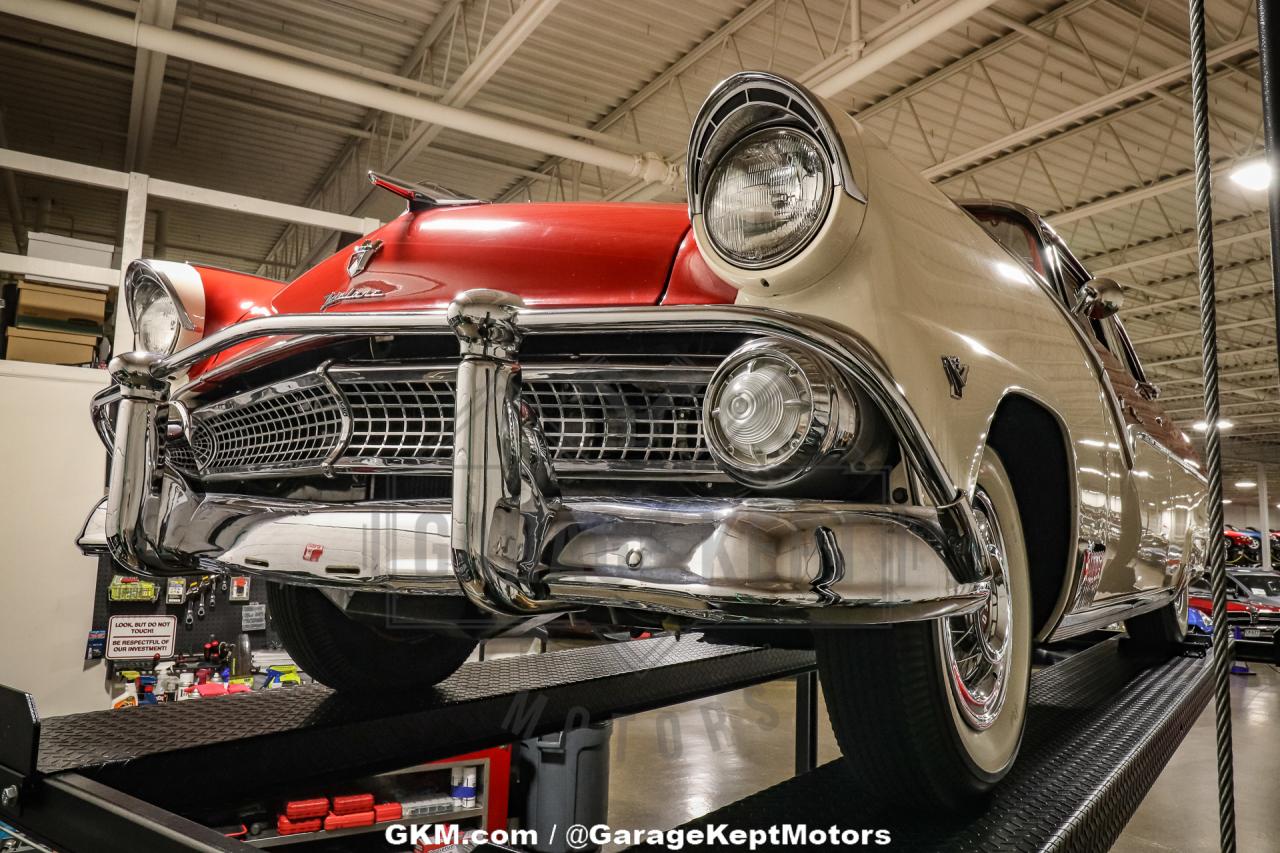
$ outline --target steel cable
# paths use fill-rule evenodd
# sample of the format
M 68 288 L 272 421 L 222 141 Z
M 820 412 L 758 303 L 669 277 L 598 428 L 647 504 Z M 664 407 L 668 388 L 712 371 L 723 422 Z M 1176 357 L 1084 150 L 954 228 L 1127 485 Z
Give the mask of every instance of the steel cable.
M 1198 256 L 1206 428 L 1205 449 L 1209 491 L 1207 560 L 1211 575 L 1213 630 L 1212 634 L 1220 839 L 1222 853 L 1236 853 L 1230 676 L 1232 656 L 1230 630 L 1227 620 L 1223 530 L 1221 451 L 1218 423 L 1220 419 L 1212 215 L 1210 143 L 1208 129 L 1208 79 L 1206 59 L 1204 0 L 1189 0 L 1193 138 Z

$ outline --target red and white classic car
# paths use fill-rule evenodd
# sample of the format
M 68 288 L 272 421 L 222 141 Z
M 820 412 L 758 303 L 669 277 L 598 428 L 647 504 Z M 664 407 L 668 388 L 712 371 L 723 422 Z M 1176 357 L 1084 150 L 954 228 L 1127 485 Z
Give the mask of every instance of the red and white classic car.
M 1119 286 L 1090 276 L 1041 218 L 1010 203 L 952 202 L 845 114 L 771 73 L 740 73 L 713 90 L 693 125 L 687 168 L 689 206 L 624 204 L 483 204 L 374 174 L 374 182 L 407 198 L 408 211 L 287 284 L 187 263 L 136 261 L 125 288 L 138 348 L 112 361 L 115 384 L 97 397 L 93 415 L 113 456 L 109 493 L 82 533 L 81 545 L 146 574 L 249 573 L 269 581 L 271 612 L 290 652 L 308 673 L 338 689 L 436 683 L 457 669 L 480 638 L 578 611 L 606 623 L 744 637 L 743 626 L 780 626 L 759 641 L 814 644 L 831 718 L 843 750 L 863 768 L 868 793 L 957 807 L 993 786 L 1013 764 L 1023 731 L 1033 642 L 1072 636 L 1122 619 L 1143 643 L 1177 639 L 1185 628 L 1187 584 L 1203 559 L 1205 486 L 1188 440 L 1162 410 L 1118 318 Z

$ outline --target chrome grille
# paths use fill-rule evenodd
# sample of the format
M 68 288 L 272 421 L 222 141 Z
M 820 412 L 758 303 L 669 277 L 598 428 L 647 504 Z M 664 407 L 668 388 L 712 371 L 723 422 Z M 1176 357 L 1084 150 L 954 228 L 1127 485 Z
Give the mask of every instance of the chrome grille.
M 192 471 L 197 469 L 195 454 L 191 445 L 184 436 L 168 439 L 166 446 L 166 451 L 169 462 L 182 471 Z
M 204 475 L 283 472 L 320 466 L 339 448 L 343 433 L 343 418 L 340 402 L 319 375 L 300 378 L 239 396 L 194 412 L 192 416 L 191 447 L 199 469 Z
M 536 411 L 557 467 L 562 469 L 613 462 L 669 466 L 684 463 L 695 465 L 711 461 L 702 439 L 702 405 L 705 383 L 674 383 L 658 376 L 632 377 L 627 381 L 552 379 L 526 382 L 523 397 Z
M 201 477 L 222 478 L 243 474 L 302 473 L 312 470 L 371 472 L 397 470 L 447 471 L 453 458 L 455 367 L 443 367 L 335 367 L 263 388 L 196 410 L 191 417 L 191 456 Z M 524 401 L 537 412 L 556 469 L 565 474 L 598 472 L 688 474 L 715 472 L 714 465 L 702 439 L 702 405 L 710 370 L 699 368 L 658 369 L 641 366 L 533 366 L 524 369 Z M 171 461 L 183 468 L 183 449 L 171 445 Z
M 435 461 L 445 463 L 451 459 L 453 449 L 454 383 L 440 378 L 349 379 L 335 373 L 335 383 L 348 401 L 352 423 L 351 437 L 342 459 L 343 463 L 401 465 Z

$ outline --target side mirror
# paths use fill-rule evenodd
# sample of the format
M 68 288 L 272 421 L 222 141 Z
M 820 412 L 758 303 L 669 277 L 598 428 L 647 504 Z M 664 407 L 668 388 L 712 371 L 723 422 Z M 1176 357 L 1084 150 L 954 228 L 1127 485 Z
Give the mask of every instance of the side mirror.
M 1115 314 L 1121 309 L 1124 300 L 1122 287 L 1113 279 L 1096 277 L 1083 284 L 1077 292 L 1077 301 L 1073 308 L 1073 312 L 1095 320 L 1102 320 Z

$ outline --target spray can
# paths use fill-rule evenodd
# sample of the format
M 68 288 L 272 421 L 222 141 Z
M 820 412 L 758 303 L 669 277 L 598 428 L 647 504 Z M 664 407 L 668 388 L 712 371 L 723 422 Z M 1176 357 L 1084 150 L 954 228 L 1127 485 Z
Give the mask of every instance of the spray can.
M 451 768 L 451 772 L 450 793 L 452 798 L 454 811 L 462 808 L 462 787 L 464 779 L 464 768 L 459 766 Z
M 478 774 L 475 765 L 465 768 L 463 780 L 463 797 L 462 808 L 467 809 L 474 808 L 476 804 L 476 790 Z

